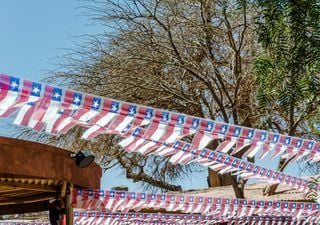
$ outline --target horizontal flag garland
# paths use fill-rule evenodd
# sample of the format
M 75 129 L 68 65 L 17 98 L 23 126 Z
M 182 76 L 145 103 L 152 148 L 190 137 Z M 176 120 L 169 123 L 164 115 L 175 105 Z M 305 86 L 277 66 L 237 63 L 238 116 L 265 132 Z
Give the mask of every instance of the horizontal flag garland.
M 278 224 L 292 224 L 292 217 L 265 216 L 261 217 L 257 216 L 247 217 L 244 216 L 239 218 L 227 218 L 220 216 L 206 216 L 195 214 L 169 214 L 147 213 L 110 213 L 106 212 L 86 211 L 74 211 L 74 222 L 77 224 L 87 224 L 96 225 L 105 224 L 109 225 L 124 224 L 152 224 L 191 225 L 195 225 L 199 224 L 208 225 L 218 223 L 239 224 L 259 224 L 269 225 Z M 315 221 L 311 221 L 307 224 L 320 224 Z M 294 224 L 303 224 L 303 221 Z
M 137 211 L 150 208 L 156 209 L 164 209 L 169 212 L 176 212 L 207 215 L 218 217 L 222 216 L 226 218 L 235 218 L 258 215 L 259 216 L 287 216 L 291 217 L 293 221 L 308 221 L 320 219 L 320 203 L 312 203 L 277 201 L 253 200 L 220 198 L 196 196 L 177 194 L 159 194 L 113 191 L 76 189 L 72 189 L 71 201 L 72 207 L 87 210 L 92 210 L 127 213 L 130 210 Z
M 226 154 L 231 151 L 235 153 L 241 148 L 250 144 L 249 150 L 245 154 L 250 157 L 262 147 L 264 154 L 268 152 L 272 145 L 276 153 L 282 152 L 285 146 L 288 155 L 290 143 L 295 143 L 302 147 L 313 149 L 316 144 L 310 141 L 300 141 L 296 137 L 292 142 L 290 137 L 242 127 L 202 119 L 145 107 L 98 97 L 68 90 L 64 91 L 58 88 L 47 85 L 43 88 L 41 84 L 29 81 L 21 82 L 19 78 L 10 77 L 5 75 L 0 75 L 4 92 L 0 91 L 0 99 L 5 98 L 5 103 L 10 106 L 23 105 L 13 123 L 28 126 L 39 131 L 43 129 L 54 134 L 67 132 L 77 124 L 88 128 L 84 135 L 89 138 L 97 135 L 101 132 L 116 134 L 125 138 L 118 144 L 128 151 L 134 151 L 144 154 L 153 154 L 163 156 L 169 156 L 172 163 L 186 164 L 192 161 L 199 163 L 221 173 L 238 172 L 242 178 L 247 179 L 251 178 L 264 179 L 271 183 L 280 183 L 307 192 L 309 181 L 264 168 Z M 220 139 L 224 140 L 214 152 L 203 148 L 213 139 Z M 175 139 L 194 134 L 192 143 L 186 143 Z M 268 135 L 273 138 L 268 148 L 264 143 Z M 20 94 L 18 87 L 20 83 L 24 84 Z M 255 143 L 249 137 L 259 137 Z M 13 97 L 6 99 L 11 90 Z M 241 139 L 241 134 L 245 134 L 246 139 Z M 26 96 L 31 93 L 35 93 L 33 97 Z M 320 184 L 315 188 L 320 192 Z M 15 103 L 12 98 L 20 99 Z M 287 145 L 280 145 L 281 140 Z M 146 129 L 139 127 L 148 125 Z M 45 91 L 40 95 L 41 90 Z
M 143 135 L 147 130 L 140 128 L 136 128 L 129 137 L 122 140 L 119 145 L 129 152 L 138 152 L 142 154 L 152 154 L 166 157 L 170 156 L 171 157 L 169 161 L 175 164 L 187 164 L 191 162 L 196 162 L 202 165 L 210 168 L 221 173 L 233 172 L 238 171 L 243 179 L 255 178 L 258 179 L 266 180 L 270 183 L 278 183 L 289 186 L 307 193 L 309 189 L 309 185 L 310 181 L 304 179 L 261 167 L 255 164 L 231 156 L 224 153 L 211 150 L 205 148 L 201 149 L 194 148 L 191 144 L 181 141 L 177 141 L 174 143 L 168 144 L 164 144 L 150 140 L 143 139 Z M 320 192 L 320 185 L 316 185 L 314 189 Z M 128 134 L 123 134 L 125 138 Z
M 320 161 L 320 143 L 310 140 L 303 139 L 261 130 L 248 128 L 200 118 L 129 103 L 87 94 L 70 90 L 66 90 L 6 75 L 0 74 L 0 117 L 7 117 L 19 110 L 14 123 L 18 125 L 27 126 L 38 131 L 44 130 L 52 134 L 66 133 L 73 127 L 77 125 L 88 128 L 83 135 L 83 138 L 89 139 L 105 133 L 121 134 L 139 127 L 148 125 L 143 138 L 162 143 L 172 143 L 184 136 L 195 135 L 190 145 L 200 149 L 206 146 L 210 140 L 217 139 L 223 140 L 216 150 L 233 155 L 248 146 L 245 156 L 252 157 L 261 151 L 260 159 L 273 152 L 271 158 L 281 155 L 285 157 L 294 157 L 294 161 L 306 155 L 311 163 Z

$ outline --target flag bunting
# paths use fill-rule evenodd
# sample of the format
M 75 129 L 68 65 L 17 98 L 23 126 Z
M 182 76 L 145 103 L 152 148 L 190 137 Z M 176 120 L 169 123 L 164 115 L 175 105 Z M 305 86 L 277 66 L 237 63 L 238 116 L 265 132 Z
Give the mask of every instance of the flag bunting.
M 319 219 L 309 220 L 308 222 L 302 221 L 293 221 L 291 217 L 287 216 L 275 216 L 271 215 L 265 216 L 252 216 L 232 217 L 228 218 L 223 216 L 207 216 L 196 214 L 185 214 L 153 213 L 112 213 L 108 212 L 86 211 L 74 211 L 74 220 L 75 224 L 89 224 L 93 225 L 104 224 L 112 225 L 121 224 L 152 224 L 189 225 L 195 225 L 199 224 L 206 225 L 210 225 L 218 223 L 226 223 L 229 225 L 233 224 L 236 225 L 240 224 L 265 225 L 269 225 L 304 224 L 319 224 Z
M 281 201 L 258 200 L 221 198 L 197 196 L 178 194 L 157 194 L 137 192 L 109 191 L 85 189 L 72 189 L 71 194 L 71 203 L 72 207 L 87 210 L 91 210 L 126 213 L 130 211 L 139 211 L 142 209 L 153 209 L 155 210 L 164 209 L 168 212 L 179 212 L 193 214 L 209 215 L 215 217 L 222 216 L 228 218 L 237 218 L 253 216 L 280 216 L 290 217 L 294 221 L 315 221 L 320 220 L 320 203 L 295 202 Z
M 0 117 L 7 117 L 18 111 L 14 123 L 23 126 L 27 126 L 38 131 L 45 131 L 51 134 L 65 133 L 77 125 L 87 128 L 82 137 L 88 139 L 94 138 L 101 134 L 111 133 L 120 135 L 127 132 L 131 133 L 133 130 L 142 126 L 147 126 L 142 138 L 166 144 L 173 143 L 185 136 L 194 135 L 191 144 L 193 148 L 201 149 L 207 145 L 211 140 L 218 139 L 222 141 L 216 150 L 225 153 L 234 154 L 240 151 L 245 151 L 245 156 L 252 157 L 260 152 L 260 159 L 269 154 L 271 158 L 278 156 L 285 158 L 291 158 L 295 161 L 305 156 L 309 162 L 320 162 L 320 146 L 319 142 L 261 130 L 220 122 L 154 108 L 83 93 L 71 90 L 67 90 L 11 76 L 0 74 Z M 149 143 L 143 149 L 148 152 L 156 143 Z

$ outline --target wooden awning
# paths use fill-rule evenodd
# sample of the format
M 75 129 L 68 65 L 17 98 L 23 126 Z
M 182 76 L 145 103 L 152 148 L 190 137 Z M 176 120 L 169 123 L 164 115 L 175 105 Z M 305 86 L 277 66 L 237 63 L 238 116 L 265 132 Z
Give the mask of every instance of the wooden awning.
M 43 211 L 47 210 L 52 206 L 56 204 L 61 204 L 66 195 L 68 185 L 73 185 L 77 187 L 95 188 L 100 188 L 100 180 L 102 173 L 101 167 L 94 163 L 86 168 L 78 168 L 75 164 L 74 159 L 70 157 L 71 152 L 58 148 L 38 143 L 16 139 L 0 137 L 0 215 L 19 213 Z

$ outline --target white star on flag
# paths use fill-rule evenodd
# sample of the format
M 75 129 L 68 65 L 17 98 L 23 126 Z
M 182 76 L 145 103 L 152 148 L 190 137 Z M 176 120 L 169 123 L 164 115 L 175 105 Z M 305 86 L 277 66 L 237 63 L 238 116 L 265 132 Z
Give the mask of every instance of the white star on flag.
M 73 102 L 77 104 L 78 102 L 79 104 L 80 100 L 79 96 L 75 96 Z
M 32 92 L 36 94 L 41 91 L 40 90 L 38 87 L 34 87 L 32 91 Z
M 12 82 L 11 82 L 10 86 L 13 88 L 15 88 L 19 85 L 14 81 Z
M 98 108 L 99 106 L 99 105 L 98 101 L 94 101 L 93 105 L 91 105 L 95 108 Z
M 52 96 L 57 99 L 61 96 L 60 95 L 58 92 L 54 92 L 56 93 Z

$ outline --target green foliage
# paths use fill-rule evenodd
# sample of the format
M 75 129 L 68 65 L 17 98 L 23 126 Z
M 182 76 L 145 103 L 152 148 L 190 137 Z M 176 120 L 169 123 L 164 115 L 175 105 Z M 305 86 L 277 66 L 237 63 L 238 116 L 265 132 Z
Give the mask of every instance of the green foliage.
M 258 3 L 261 9 L 261 14 L 257 19 L 259 40 L 265 51 L 254 60 L 254 65 L 258 87 L 257 99 L 260 107 L 265 111 L 276 110 L 283 120 L 287 120 L 289 125 L 288 130 L 292 130 L 295 126 L 294 118 L 305 118 L 316 109 L 318 105 L 319 83 L 320 61 L 320 3 L 315 0 L 299 0 L 295 1 L 285 0 L 278 0 L 274 1 L 260 0 Z

